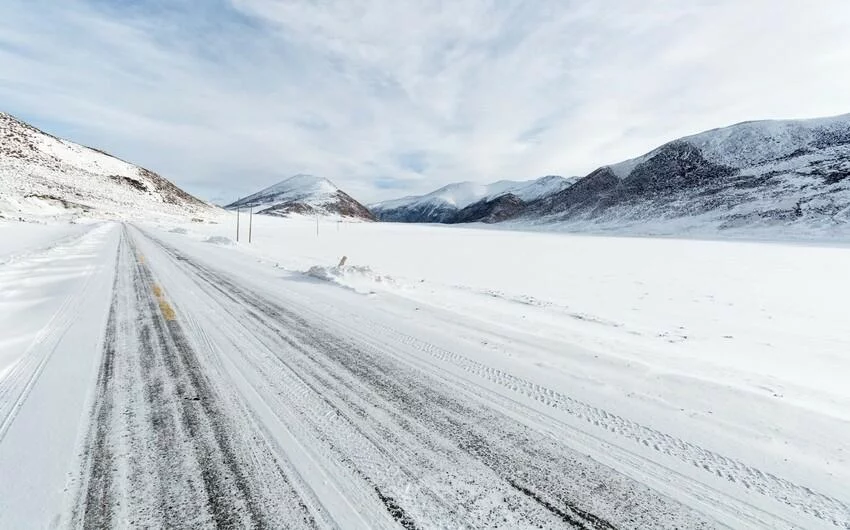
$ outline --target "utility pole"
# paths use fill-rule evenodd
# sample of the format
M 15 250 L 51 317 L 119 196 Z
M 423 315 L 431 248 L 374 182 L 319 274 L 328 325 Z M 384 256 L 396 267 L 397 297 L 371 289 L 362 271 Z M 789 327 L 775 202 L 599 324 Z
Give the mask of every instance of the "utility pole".
M 237 214 L 236 235 L 236 242 L 239 242 L 240 222 L 240 208 L 237 208 Z
M 253 207 L 249 207 L 249 245 L 252 241 L 252 227 L 253 211 Z

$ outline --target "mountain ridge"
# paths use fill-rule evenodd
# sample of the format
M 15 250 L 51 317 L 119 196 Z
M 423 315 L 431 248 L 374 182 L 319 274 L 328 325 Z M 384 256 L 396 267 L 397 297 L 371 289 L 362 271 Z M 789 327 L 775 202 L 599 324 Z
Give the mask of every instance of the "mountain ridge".
M 154 172 L 113 156 L 99 149 L 84 146 L 43 131 L 5 112 L 0 112 L 0 215 L 99 215 L 114 217 L 130 217 L 144 214 L 189 217 L 214 215 L 219 210 L 186 192 Z
M 464 223 L 469 222 L 504 223 L 519 227 L 538 226 L 574 230 L 628 230 L 671 233 L 702 227 L 713 230 L 753 227 L 801 225 L 823 228 L 850 225 L 850 113 L 837 116 L 799 120 L 768 120 L 746 121 L 689 135 L 669 141 L 637 157 L 600 167 L 562 189 L 540 194 L 530 201 L 517 196 L 485 197 L 458 210 L 439 212 L 443 217 L 428 216 L 430 212 L 410 208 L 410 202 L 429 195 L 379 203 L 376 213 L 382 220 L 418 222 Z M 389 203 L 394 208 L 382 209 Z
M 465 181 L 446 185 L 425 195 L 407 197 L 370 204 L 370 208 L 380 220 L 385 221 L 455 223 L 461 211 L 480 203 L 489 204 L 500 197 L 510 194 L 522 202 L 527 202 L 561 190 L 569 186 L 575 179 L 554 175 L 549 175 L 536 179 L 525 181 L 502 180 L 487 184 Z M 465 211 L 464 219 L 472 219 L 472 212 L 476 212 L 474 221 L 489 215 L 484 206 Z
M 339 188 L 327 178 L 306 174 L 297 174 L 254 193 L 236 200 L 225 206 L 225 209 L 257 208 L 257 213 L 266 215 L 287 216 L 292 214 L 313 215 L 338 215 L 342 217 L 356 218 L 372 221 L 376 219 L 371 211 Z
M 672 140 L 636 158 L 599 168 L 570 188 L 532 204 L 514 218 L 518 222 L 561 225 L 576 228 L 666 226 L 669 231 L 707 227 L 721 229 L 791 225 L 808 225 L 822 228 L 847 224 L 850 216 L 850 113 L 831 117 L 806 120 L 775 120 L 749 121 Z

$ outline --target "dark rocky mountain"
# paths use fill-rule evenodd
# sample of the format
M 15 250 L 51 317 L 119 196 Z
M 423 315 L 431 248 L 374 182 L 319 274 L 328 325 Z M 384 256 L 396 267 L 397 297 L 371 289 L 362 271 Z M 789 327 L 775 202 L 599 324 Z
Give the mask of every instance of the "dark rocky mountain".
M 255 208 L 257 213 L 278 216 L 288 216 L 293 214 L 308 215 L 335 215 L 372 221 L 376 218 L 367 208 L 341 190 L 328 179 L 311 175 L 299 174 L 251 195 L 240 199 L 226 206 L 225 209 Z
M 432 203 L 420 203 L 397 207 L 387 208 L 380 206 L 370 206 L 370 210 L 375 214 L 378 220 L 385 222 L 426 223 L 450 223 L 456 215 L 458 211 L 458 207 L 452 204 Z
M 474 203 L 460 210 L 447 222 L 452 223 L 464 223 L 475 222 L 494 223 L 513 218 L 521 214 L 527 208 L 527 203 L 512 193 L 508 193 L 492 199 L 485 199 Z
M 850 114 L 828 118 L 746 122 L 689 136 L 669 142 L 640 157 L 597 169 L 585 177 L 528 198 L 506 189 L 468 201 L 463 206 L 439 200 L 442 189 L 426 196 L 389 201 L 377 205 L 377 215 L 384 220 L 457 223 L 468 222 L 505 222 L 519 226 L 550 224 L 564 229 L 678 233 L 690 231 L 761 227 L 794 226 L 803 229 L 832 229 L 850 225 L 850 118 Z
M 220 210 L 192 196 L 157 174 L 114 157 L 106 153 L 55 137 L 4 113 L 0 113 L 0 214 L 9 216 L 46 215 L 56 216 L 79 215 L 134 217 L 156 215 L 201 217 L 219 214 Z
M 797 223 L 821 226 L 845 224 L 850 218 L 850 114 L 838 117 L 812 120 L 749 122 L 709 131 L 670 142 L 638 158 L 596 170 L 567 189 L 531 203 L 513 219 L 517 222 L 556 223 L 578 227 L 668 226 L 671 230 L 710 227 L 719 229 Z

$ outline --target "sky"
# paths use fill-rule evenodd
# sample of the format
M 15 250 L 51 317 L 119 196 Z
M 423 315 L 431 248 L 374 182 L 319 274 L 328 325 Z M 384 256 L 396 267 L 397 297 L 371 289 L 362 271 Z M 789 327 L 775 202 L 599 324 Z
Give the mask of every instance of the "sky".
M 0 109 L 58 136 L 98 148 L 155 171 L 202 198 L 225 203 L 300 172 L 326 176 L 363 203 L 426 192 L 456 181 L 526 180 L 549 174 L 584 175 L 600 166 L 632 158 L 676 137 L 747 120 L 815 117 L 850 113 L 850 0 L 444 0 L 3 0 L 0 4 Z

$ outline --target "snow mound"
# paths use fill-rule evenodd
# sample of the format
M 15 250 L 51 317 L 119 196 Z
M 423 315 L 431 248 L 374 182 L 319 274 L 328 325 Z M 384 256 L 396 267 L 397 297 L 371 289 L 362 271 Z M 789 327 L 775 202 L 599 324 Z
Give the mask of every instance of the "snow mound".
M 378 286 L 390 286 L 395 285 L 395 281 L 392 277 L 375 273 L 369 266 L 318 266 L 313 266 L 304 273 L 310 277 L 340 285 L 361 293 L 370 293 L 374 292 L 373 287 Z
M 233 246 L 234 242 L 230 238 L 222 236 L 210 236 L 203 242 L 214 244 L 225 246 Z
M 189 232 L 184 228 L 180 227 L 176 227 L 169 230 L 170 233 L 182 234 L 186 234 Z

